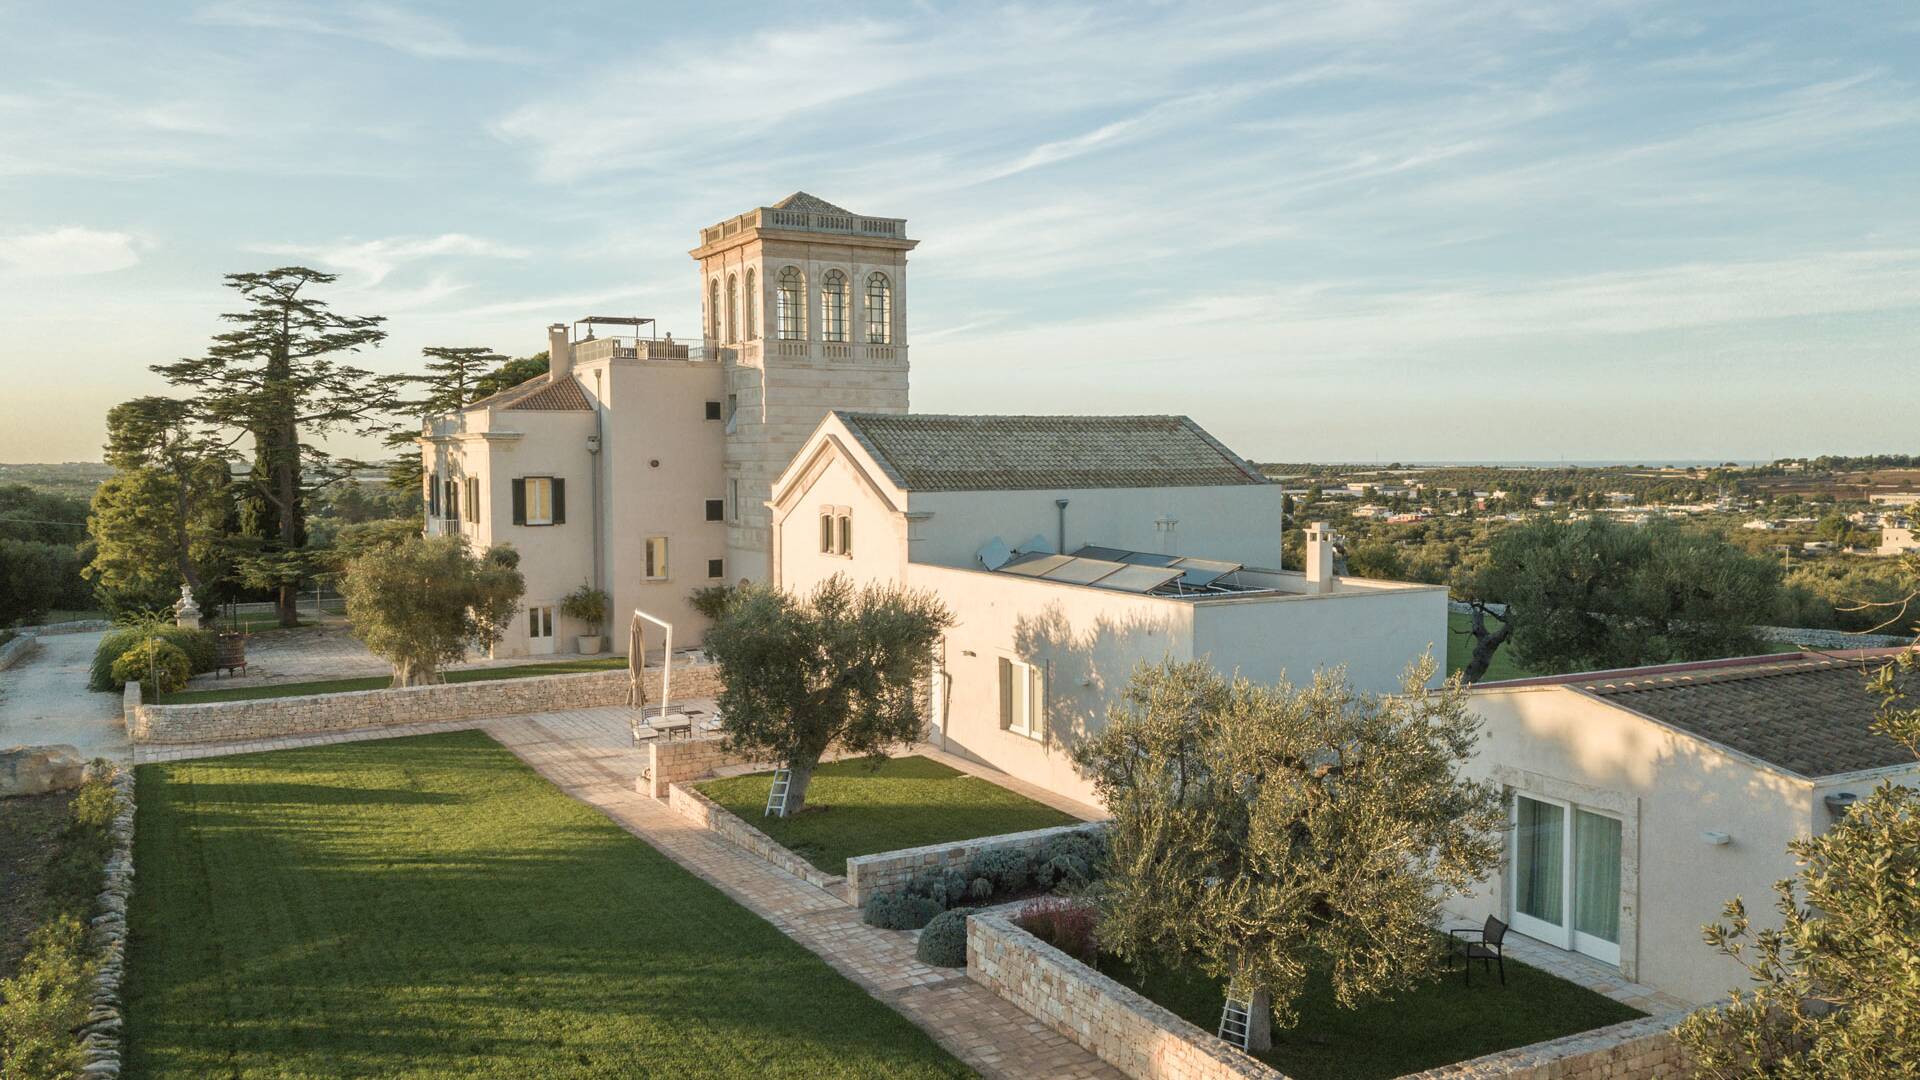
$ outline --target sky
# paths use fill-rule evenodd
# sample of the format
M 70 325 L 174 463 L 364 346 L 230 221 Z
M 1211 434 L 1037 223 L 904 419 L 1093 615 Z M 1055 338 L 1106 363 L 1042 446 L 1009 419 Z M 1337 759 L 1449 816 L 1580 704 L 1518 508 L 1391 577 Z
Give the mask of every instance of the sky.
M 593 313 L 651 315 L 682 338 L 698 335 L 697 229 L 802 189 L 859 213 L 908 219 L 912 408 L 929 412 L 1185 413 L 1256 460 L 1743 460 L 1828 452 L 1912 451 L 1920 340 L 1920 8 L 1908 3 L 1452 2 L 831 5 L 172 2 L 59 4 L 0 0 L 0 441 L 0 461 L 98 460 L 108 406 L 169 388 L 147 366 L 200 353 L 233 303 L 221 274 L 298 263 L 340 275 L 325 296 L 339 312 L 387 316 L 388 341 L 358 362 L 379 371 L 418 371 L 424 345 L 485 345 L 516 356 L 544 348 L 544 325 Z

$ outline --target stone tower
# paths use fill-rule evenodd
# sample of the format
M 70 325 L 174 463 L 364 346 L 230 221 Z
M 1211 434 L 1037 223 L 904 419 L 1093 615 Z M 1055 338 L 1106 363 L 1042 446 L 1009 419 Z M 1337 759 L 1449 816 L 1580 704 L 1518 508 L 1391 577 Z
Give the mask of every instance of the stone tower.
M 689 252 L 699 265 L 705 345 L 722 358 L 726 379 L 726 502 L 729 580 L 767 580 L 770 563 L 770 515 L 766 506 L 772 483 L 827 412 L 833 409 L 904 413 L 908 410 L 907 255 L 918 243 L 905 237 L 905 220 L 857 215 L 801 191 L 702 230 L 699 246 Z

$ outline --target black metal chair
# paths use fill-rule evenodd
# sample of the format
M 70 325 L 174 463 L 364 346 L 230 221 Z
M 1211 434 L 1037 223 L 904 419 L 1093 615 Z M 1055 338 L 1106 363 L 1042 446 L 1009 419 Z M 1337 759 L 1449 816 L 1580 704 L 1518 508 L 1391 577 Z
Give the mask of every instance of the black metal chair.
M 1471 963 L 1479 959 L 1485 967 L 1497 964 L 1501 986 L 1505 984 L 1503 940 L 1509 925 L 1490 914 L 1482 928 L 1463 927 L 1449 928 L 1447 932 L 1449 941 L 1449 969 L 1456 955 L 1464 959 L 1463 969 L 1467 985 L 1471 985 Z

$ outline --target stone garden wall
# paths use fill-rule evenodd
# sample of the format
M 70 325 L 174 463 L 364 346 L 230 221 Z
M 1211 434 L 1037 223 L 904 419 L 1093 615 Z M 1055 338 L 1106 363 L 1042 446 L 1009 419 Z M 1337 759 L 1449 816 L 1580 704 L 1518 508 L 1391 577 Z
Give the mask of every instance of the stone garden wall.
M 842 882 L 842 877 L 824 872 L 685 783 L 674 783 L 669 786 L 669 804 L 674 810 L 724 837 L 737 846 L 818 887 L 830 888 Z
M 707 777 L 722 768 L 756 763 L 745 756 L 731 753 L 724 749 L 724 740 L 718 735 L 710 734 L 688 739 L 655 738 L 648 745 L 649 765 L 636 782 L 636 790 L 657 799 L 669 799 L 672 785 Z M 719 692 L 717 674 L 712 695 L 705 693 L 696 696 L 714 696 Z
M 850 903 L 862 908 L 868 898 L 877 893 L 900 891 L 913 876 L 925 870 L 949 867 L 964 867 L 975 855 L 990 850 L 1036 851 L 1054 836 L 1075 831 L 1104 829 L 1104 823 L 1082 823 L 979 838 L 971 840 L 885 852 L 851 858 L 847 862 L 847 879 Z
M 968 975 L 1136 1080 L 1287 1080 L 1284 1075 L 1017 927 L 1009 915 L 986 912 L 968 918 Z M 1402 1080 L 1648 1080 L 1684 1076 L 1680 1048 L 1672 1033 L 1684 1013 L 1636 1020 L 1413 1074 Z
M 238 740 L 621 705 L 627 701 L 628 673 L 617 671 L 491 680 L 429 686 L 198 704 L 162 705 L 139 704 L 131 709 L 128 732 L 135 743 L 164 744 Z M 674 689 L 679 700 L 715 696 L 720 688 L 718 668 L 710 664 L 675 670 Z M 643 672 L 648 699 L 659 700 L 659 670 Z
M 36 634 L 22 633 L 0 646 L 0 670 L 4 670 L 23 662 L 39 647 Z
M 1286 1080 L 1285 1075 L 1022 930 L 1007 916 L 980 912 L 967 919 L 967 974 L 971 977 L 1136 1080 Z

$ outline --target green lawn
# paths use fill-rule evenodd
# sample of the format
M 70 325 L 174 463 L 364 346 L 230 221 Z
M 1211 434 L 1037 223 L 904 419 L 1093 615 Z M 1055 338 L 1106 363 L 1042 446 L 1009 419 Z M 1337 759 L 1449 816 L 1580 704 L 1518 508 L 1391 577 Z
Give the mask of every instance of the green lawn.
M 187 690 L 161 696 L 157 704 L 183 704 L 262 699 L 382 689 L 391 686 L 391 677 L 380 676 L 201 690 Z M 627 662 L 625 657 L 597 657 L 597 658 L 505 667 L 468 669 L 446 672 L 446 681 L 452 683 L 506 679 L 624 669 Z
M 146 1078 L 505 1077 L 933 1078 L 971 1075 L 930 1038 L 768 924 L 583 804 L 561 793 L 480 732 L 460 732 L 139 767 L 136 855 L 141 880 L 132 900 L 127 1006 L 127 1075 Z
M 1476 967 L 1471 988 L 1464 985 L 1459 971 L 1401 994 L 1396 1000 L 1345 1010 L 1336 1007 L 1328 980 L 1316 977 L 1297 1007 L 1301 1021 L 1291 1029 L 1273 1031 L 1274 1049 L 1260 1058 L 1296 1080 L 1382 1080 L 1640 1017 L 1643 1013 L 1524 964 L 1509 961 L 1505 986 Z M 1218 1029 L 1223 1000 L 1220 984 L 1191 969 L 1174 972 L 1150 971 L 1143 980 L 1118 960 L 1105 959 L 1101 969 L 1208 1032 Z
M 1075 823 L 1081 820 L 992 783 L 919 756 L 891 758 L 875 773 L 861 759 L 821 765 L 808 787 L 806 810 L 787 819 L 763 817 L 772 775 L 763 773 L 707 781 L 696 786 L 701 792 L 820 869 L 831 874 L 845 873 L 845 859 L 860 855 Z

